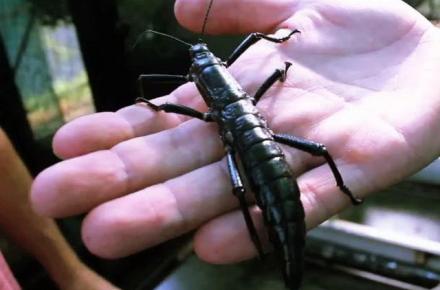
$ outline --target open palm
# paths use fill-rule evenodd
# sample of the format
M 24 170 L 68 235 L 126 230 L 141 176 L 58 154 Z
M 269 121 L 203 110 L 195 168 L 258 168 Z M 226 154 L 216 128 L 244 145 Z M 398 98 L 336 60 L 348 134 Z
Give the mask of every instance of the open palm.
M 400 1 L 295 1 L 263 0 L 255 1 L 215 0 L 208 24 L 209 33 L 275 32 L 280 35 L 287 33 L 284 29 L 298 29 L 302 32 L 284 44 L 276 44 L 260 41 L 243 54 L 229 70 L 251 95 L 276 68 L 283 68 L 285 60 L 294 63 L 285 82 L 276 84 L 257 105 L 275 132 L 293 134 L 326 144 L 336 161 L 346 183 L 357 195 L 363 196 L 396 182 L 424 166 L 440 154 L 440 86 L 436 72 L 440 71 L 440 33 L 418 13 Z M 35 209 L 43 214 L 60 217 L 89 211 L 83 225 L 83 239 L 91 251 L 106 258 L 127 255 L 199 227 L 195 240 L 195 249 L 203 259 L 218 263 L 231 262 L 249 258 L 256 254 L 250 240 L 241 214 L 236 210 L 237 202 L 232 194 L 227 171 L 222 160 L 223 152 L 215 126 L 171 114 L 156 113 L 140 105 L 134 105 L 113 113 L 100 113 L 77 119 L 59 130 L 54 141 L 54 149 L 59 156 L 67 159 L 41 173 L 34 182 L 32 197 Z M 315 226 L 347 206 L 349 201 L 338 189 L 328 168 L 321 159 L 284 147 L 290 167 L 298 178 L 309 227 Z M 206 7 L 203 0 L 176 1 L 176 14 L 179 21 L 191 30 L 199 31 Z M 179 103 L 202 110 L 207 109 L 191 83 L 156 101 Z M 259 210 L 252 208 L 253 217 L 263 237 L 264 233 Z

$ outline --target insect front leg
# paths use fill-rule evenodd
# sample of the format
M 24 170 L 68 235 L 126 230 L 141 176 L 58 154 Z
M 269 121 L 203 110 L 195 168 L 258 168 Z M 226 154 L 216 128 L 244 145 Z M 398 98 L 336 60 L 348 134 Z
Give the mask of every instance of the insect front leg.
M 238 46 L 232 53 L 226 62 L 226 66 L 228 67 L 233 63 L 235 62 L 237 58 L 241 55 L 251 46 L 257 42 L 262 39 L 264 39 L 271 42 L 277 43 L 281 43 L 287 41 L 292 35 L 296 33 L 300 33 L 300 31 L 295 29 L 295 30 L 291 31 L 287 36 L 278 38 L 277 37 L 273 37 L 260 33 L 253 33 L 251 34 L 241 43 Z
M 235 159 L 234 152 L 231 148 L 227 148 L 227 160 L 228 170 L 233 188 L 233 194 L 238 198 L 240 205 L 249 233 L 251 239 L 253 243 L 256 248 L 260 258 L 263 258 L 264 254 L 255 226 L 252 220 L 250 215 L 248 206 L 245 197 L 245 188 Z
M 357 205 L 364 201 L 360 198 L 356 197 L 348 188 L 345 184 L 341 175 L 332 157 L 329 153 L 324 145 L 322 144 L 294 136 L 285 134 L 274 134 L 273 136 L 275 141 L 309 153 L 315 156 L 319 156 L 324 157 L 330 168 L 338 186 L 344 194 L 346 194 L 351 200 L 352 204 Z
M 207 122 L 211 122 L 213 121 L 211 113 L 207 113 L 201 112 L 189 107 L 183 105 L 177 104 L 167 103 L 159 105 L 157 105 L 153 103 L 147 99 L 142 97 L 138 97 L 137 99 L 136 97 L 136 103 L 144 103 L 149 107 L 155 111 L 163 111 L 169 113 L 174 113 L 191 117 L 199 119 Z
M 140 89 L 141 97 L 136 98 L 135 103 L 145 103 L 147 106 L 156 111 L 164 111 L 168 113 L 174 113 L 191 117 L 199 119 L 204 121 L 209 122 L 213 121 L 210 113 L 204 113 L 183 105 L 177 104 L 167 103 L 159 105 L 156 105 L 144 97 L 143 87 L 141 81 L 147 80 L 153 82 L 161 82 L 184 83 L 188 82 L 188 77 L 183 75 L 152 74 L 145 75 L 141 75 L 137 78 L 140 85 Z
M 260 87 L 255 94 L 253 98 L 254 102 L 255 105 L 267 91 L 275 82 L 279 80 L 279 81 L 284 82 L 287 76 L 287 72 L 292 63 L 288 62 L 285 62 L 285 69 L 278 69 L 268 78 L 266 80 Z

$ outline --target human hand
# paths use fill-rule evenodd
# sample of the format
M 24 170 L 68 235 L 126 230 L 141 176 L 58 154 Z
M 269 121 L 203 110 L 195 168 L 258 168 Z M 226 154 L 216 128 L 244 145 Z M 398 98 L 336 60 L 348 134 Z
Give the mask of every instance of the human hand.
M 283 45 L 260 41 L 239 58 L 229 69 L 251 96 L 268 76 L 287 61 L 294 63 L 286 81 L 275 85 L 257 105 L 275 132 L 293 134 L 326 144 L 337 163 L 346 184 L 357 195 L 363 196 L 397 182 L 425 165 L 440 153 L 440 93 L 437 73 L 440 69 L 440 33 L 414 10 L 397 0 L 345 1 L 215 0 L 208 22 L 208 33 L 224 33 L 271 32 L 281 28 L 298 29 L 302 32 Z M 223 152 L 215 126 L 171 114 L 156 113 L 142 106 L 134 105 L 113 113 L 100 113 L 78 119 L 61 128 L 54 139 L 54 149 L 57 155 L 67 160 L 47 169 L 37 177 L 33 186 L 32 199 L 35 209 L 42 214 L 58 217 L 87 212 L 82 231 L 84 242 L 91 251 L 103 257 L 117 257 L 127 255 L 199 227 L 195 237 L 195 250 L 201 258 L 214 263 L 236 262 L 256 255 L 230 187 L 228 174 L 222 159 Z M 322 160 L 283 146 L 292 171 L 298 176 L 308 228 L 315 226 L 347 206 L 350 200 L 338 190 L 328 167 Z M 205 0 L 177 0 L 176 18 L 188 28 L 199 32 L 206 9 Z M 158 99 L 157 103 L 170 102 L 183 104 L 204 111 L 205 107 L 193 84 L 181 86 L 170 95 Z M 253 208 L 252 212 L 255 223 L 262 237 L 265 232 L 258 209 Z

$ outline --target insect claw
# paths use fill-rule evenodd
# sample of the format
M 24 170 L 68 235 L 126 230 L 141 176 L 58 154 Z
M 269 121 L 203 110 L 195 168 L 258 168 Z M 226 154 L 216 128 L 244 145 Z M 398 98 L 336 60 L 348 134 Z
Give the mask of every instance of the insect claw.
M 146 98 L 142 97 L 138 97 L 135 99 L 135 103 L 147 103 L 148 101 Z
M 352 192 L 345 186 L 342 186 L 341 189 L 345 195 L 346 194 L 350 199 L 352 204 L 354 205 L 358 205 L 362 203 L 363 203 L 364 200 L 361 198 L 354 196 Z
M 145 104 L 152 109 L 156 111 L 160 110 L 159 109 L 159 106 L 156 105 L 147 99 L 143 97 L 137 97 L 135 100 L 136 103 L 141 103 Z
M 364 199 L 357 197 L 352 197 L 351 200 L 352 204 L 355 205 L 359 205 L 363 203 L 364 201 Z
M 292 35 L 298 33 L 302 33 L 298 30 L 297 29 L 293 30 L 286 36 L 279 39 L 279 42 L 282 42 L 286 41 L 291 38 Z
M 298 30 L 296 29 L 292 31 L 291 31 L 287 37 L 288 38 L 290 38 L 293 34 L 300 33 L 302 33 Z
M 286 80 L 287 76 L 287 72 L 290 67 L 293 64 L 289 62 L 285 62 L 285 68 L 282 72 L 280 69 L 281 75 L 282 73 L 280 80 L 282 82 L 284 82 Z

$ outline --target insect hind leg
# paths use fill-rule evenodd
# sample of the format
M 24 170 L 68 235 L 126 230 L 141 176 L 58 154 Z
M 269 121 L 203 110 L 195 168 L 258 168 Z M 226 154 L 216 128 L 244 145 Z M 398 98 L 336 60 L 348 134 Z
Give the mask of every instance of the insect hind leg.
M 345 184 L 341 175 L 332 157 L 329 153 L 324 145 L 322 144 L 294 136 L 285 134 L 274 134 L 273 136 L 275 141 L 295 148 L 309 153 L 315 156 L 319 156 L 324 157 L 329 166 L 336 181 L 337 185 L 343 193 L 347 195 L 351 199 L 352 204 L 357 205 L 364 201 L 360 198 L 355 196 L 349 189 Z
M 235 160 L 234 153 L 232 149 L 227 149 L 227 160 L 228 170 L 233 188 L 233 194 L 238 198 L 240 205 L 241 210 L 243 214 L 250 237 L 258 253 L 260 258 L 263 259 L 264 255 L 263 249 L 254 224 L 252 220 L 250 215 L 248 206 L 245 197 L 245 188 L 243 184 L 237 164 Z

